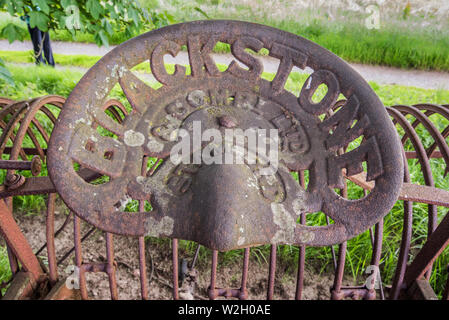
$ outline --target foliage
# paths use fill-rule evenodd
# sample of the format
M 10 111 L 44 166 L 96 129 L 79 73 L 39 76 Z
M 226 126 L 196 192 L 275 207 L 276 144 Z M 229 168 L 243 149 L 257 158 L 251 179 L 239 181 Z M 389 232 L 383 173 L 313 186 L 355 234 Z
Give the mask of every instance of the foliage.
M 5 282 L 9 280 L 11 276 L 11 271 L 10 271 L 8 258 L 6 246 L 0 246 L 0 283 Z M 1 294 L 5 294 L 6 288 L 2 288 L 4 289 L 0 289 Z
M 161 13 L 145 9 L 135 0 L 112 0 L 106 1 L 88 0 L 0 0 L 0 10 L 7 10 L 10 15 L 24 18 L 32 28 L 36 27 L 43 31 L 53 30 L 68 30 L 73 38 L 77 31 L 94 35 L 94 41 L 99 45 L 109 45 L 110 38 L 116 33 L 123 33 L 129 38 L 139 33 L 142 29 L 160 27 L 169 23 L 174 18 L 165 12 Z M 15 40 L 23 40 L 26 34 L 23 28 L 11 22 L 4 26 L 0 33 L 1 36 L 7 38 L 11 43 Z
M 8 69 L 6 67 L 4 62 L 0 57 L 0 83 L 3 82 L 5 82 L 11 85 L 15 84 L 14 83 L 12 76 Z
M 364 6 L 358 6 L 360 11 L 350 11 L 347 5 L 347 0 L 326 1 L 320 2 L 321 8 L 311 8 L 312 4 L 318 1 L 305 1 L 285 0 L 281 2 L 272 0 L 256 1 L 226 0 L 217 5 L 210 0 L 166 0 L 161 2 L 161 7 L 166 8 L 180 21 L 184 22 L 202 19 L 233 19 L 259 23 L 287 31 L 308 39 L 324 47 L 347 61 L 367 64 L 382 65 L 402 68 L 444 70 L 449 71 L 449 10 L 438 10 L 437 0 L 432 3 L 418 4 L 421 0 L 410 0 L 411 8 L 404 7 L 405 0 L 385 1 L 381 9 L 381 29 L 366 29 L 365 24 L 366 15 Z M 217 48 L 219 52 L 229 52 L 229 47 L 222 46 Z M 340 11 L 327 11 L 322 8 L 336 6 Z M 422 12 L 422 17 L 416 16 L 416 12 Z M 408 19 L 402 19 L 402 11 Z M 201 11 L 195 10 L 200 5 Z M 332 12 L 332 17 L 326 15 Z

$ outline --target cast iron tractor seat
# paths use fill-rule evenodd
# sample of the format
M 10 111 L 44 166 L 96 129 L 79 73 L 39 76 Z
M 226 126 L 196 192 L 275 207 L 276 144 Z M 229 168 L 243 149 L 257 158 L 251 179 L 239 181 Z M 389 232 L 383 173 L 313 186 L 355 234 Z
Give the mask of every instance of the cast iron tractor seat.
M 58 119 L 50 140 L 48 162 L 49 173 L 57 191 L 70 209 L 79 217 L 98 228 L 112 234 L 142 237 L 147 236 L 191 240 L 214 250 L 223 251 L 265 244 L 289 244 L 313 246 L 325 246 L 341 243 L 356 236 L 375 224 L 388 212 L 397 200 L 403 177 L 403 161 L 400 142 L 394 127 L 382 103 L 367 83 L 345 62 L 327 50 L 301 37 L 266 26 L 236 21 L 198 21 L 170 26 L 147 33 L 126 42 L 112 50 L 87 72 L 69 96 Z M 273 167 L 272 159 L 264 159 L 257 154 L 255 163 L 221 164 L 195 161 L 195 151 L 216 156 L 216 140 L 211 137 L 197 145 L 194 128 L 199 125 L 202 138 L 212 129 L 225 134 L 226 130 L 277 130 L 279 142 L 278 157 L 277 170 L 267 170 Z M 335 190 L 344 188 L 344 179 L 365 171 L 367 181 L 374 182 L 374 188 L 362 199 L 348 200 Z M 121 88 L 132 110 L 120 124 L 109 116 L 102 107 L 114 87 Z M 248 49 L 257 52 L 263 48 L 280 61 L 278 71 L 272 81 L 262 78 L 263 64 Z M 229 44 L 235 60 L 222 72 L 213 60 L 210 53 L 218 41 Z M 312 71 L 297 96 L 283 88 L 293 67 Z M 188 51 L 190 70 L 176 64 L 173 73 L 168 72 L 164 64 L 164 54 L 176 56 L 185 44 Z M 151 87 L 130 70 L 149 59 L 152 75 L 160 84 L 157 90 Z M 297 223 L 301 215 L 323 211 L 333 222 L 325 226 L 308 226 Z M 188 156 L 177 162 L 170 160 L 170 154 L 186 136 L 191 147 Z M 85 181 L 77 172 L 79 166 L 103 175 L 103 181 L 94 183 Z M 292 176 L 291 171 L 309 171 L 308 186 L 299 184 Z M 123 205 L 131 199 L 140 201 L 139 212 L 126 212 Z M 328 90 L 319 102 L 314 99 L 315 91 L 324 85 Z M 341 97 L 347 100 L 334 114 L 332 109 Z M 149 169 L 147 163 L 150 157 L 158 158 L 157 165 Z M 250 154 L 249 141 L 243 149 Z

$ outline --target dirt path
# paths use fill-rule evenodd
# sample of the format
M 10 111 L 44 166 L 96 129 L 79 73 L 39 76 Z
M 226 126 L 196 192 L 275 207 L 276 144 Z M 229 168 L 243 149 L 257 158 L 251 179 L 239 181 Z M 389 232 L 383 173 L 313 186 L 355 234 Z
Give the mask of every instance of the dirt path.
M 357 64 L 351 63 L 350 65 L 356 69 L 367 81 L 373 81 L 382 84 L 397 84 L 407 86 L 411 86 L 429 89 L 444 89 L 449 90 L 449 72 L 424 71 L 418 70 L 407 70 L 388 67 Z M 52 45 L 54 53 L 65 54 L 78 54 L 102 56 L 114 48 L 114 46 L 107 48 L 91 44 L 53 41 Z M 0 50 L 17 51 L 31 50 L 32 46 L 30 41 L 19 42 L 17 41 L 10 45 L 7 40 L 0 40 Z M 278 60 L 270 57 L 259 57 L 263 62 L 265 71 L 272 73 L 276 73 L 278 66 Z M 186 52 L 181 52 L 175 58 L 167 56 L 165 61 L 168 63 L 188 64 L 188 57 Z M 228 65 L 233 59 L 231 55 L 227 54 L 213 54 L 214 60 L 218 63 Z M 300 69 L 295 68 L 294 71 L 301 72 Z

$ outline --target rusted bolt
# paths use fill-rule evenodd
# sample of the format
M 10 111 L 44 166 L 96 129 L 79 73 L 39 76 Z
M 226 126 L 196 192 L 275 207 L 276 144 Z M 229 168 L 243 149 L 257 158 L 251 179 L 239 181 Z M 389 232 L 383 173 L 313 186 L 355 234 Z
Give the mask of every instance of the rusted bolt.
M 227 115 L 225 115 L 218 118 L 219 125 L 226 128 L 234 128 L 238 125 L 237 121 L 234 117 Z
M 0 160 L 0 169 L 13 170 L 30 170 L 33 176 L 37 176 L 41 171 L 42 167 L 42 164 L 40 159 L 39 156 L 34 156 L 31 161 L 9 160 Z
M 364 299 L 367 300 L 375 300 L 376 298 L 376 291 L 373 289 L 370 290 L 365 294 Z
M 337 291 L 333 289 L 331 289 L 331 299 L 334 300 L 343 300 L 344 298 L 344 293 L 341 291 Z
M 208 290 L 208 295 L 210 300 L 215 300 L 218 296 L 217 290 L 215 289 L 213 289 L 209 287 Z
M 32 159 L 31 164 L 31 173 L 34 177 L 35 176 L 39 175 L 42 169 L 42 163 L 40 157 L 36 156 L 35 155 Z
M 13 190 L 18 188 L 24 184 L 26 179 L 25 178 L 24 176 L 17 174 L 8 174 L 6 178 L 5 184 L 9 190 Z
M 240 289 L 239 299 L 242 300 L 247 300 L 248 296 L 248 293 L 246 289 Z

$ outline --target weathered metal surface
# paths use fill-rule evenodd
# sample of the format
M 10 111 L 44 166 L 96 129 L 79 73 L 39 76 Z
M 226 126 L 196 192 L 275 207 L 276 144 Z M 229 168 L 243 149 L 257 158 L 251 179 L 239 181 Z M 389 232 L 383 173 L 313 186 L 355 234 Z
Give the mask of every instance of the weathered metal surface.
M 427 280 L 420 279 L 422 280 L 416 280 L 407 291 L 407 296 L 415 300 L 438 300 L 438 298 Z
M 63 279 L 57 282 L 52 288 L 49 293 L 45 296 L 45 300 L 80 300 L 81 298 L 79 291 L 80 290 L 74 289 L 69 289 L 66 284 L 67 278 L 63 278 Z
M 32 298 L 37 287 L 36 281 L 30 272 L 19 271 L 15 276 L 8 289 L 6 293 L 2 298 L 2 300 L 23 300 Z
M 13 274 L 10 287 L 7 292 L 6 297 L 15 298 L 25 297 L 42 298 L 46 293 L 46 288 L 41 288 L 41 284 L 45 285 L 49 279 L 49 286 L 56 286 L 58 278 L 56 266 L 64 261 L 67 253 L 60 260 L 56 261 L 54 238 L 64 229 L 71 214 L 55 233 L 54 216 L 56 191 L 49 177 L 34 177 L 26 178 L 15 170 L 30 170 L 33 176 L 40 174 L 42 162 L 45 162 L 46 150 L 52 127 L 56 120 L 56 115 L 50 110 L 49 106 L 61 108 L 65 98 L 57 96 L 45 96 L 27 101 L 17 102 L 8 99 L 0 98 L 0 126 L 2 130 L 0 140 L 0 155 L 9 156 L 9 160 L 0 160 L 0 167 L 6 170 L 6 179 L 0 189 L 0 197 L 1 201 L 0 230 L 7 244 L 11 270 Z M 12 196 L 32 194 L 49 194 L 47 204 L 46 235 L 47 242 L 38 251 L 34 253 L 12 216 Z M 126 115 L 126 108 L 118 100 L 109 100 L 104 104 L 104 108 L 110 111 L 117 121 L 121 120 L 121 113 Z M 40 263 L 36 257 L 45 248 L 47 248 L 48 263 L 48 280 L 44 274 Z M 81 167 L 79 174 L 87 181 L 92 181 L 99 177 L 98 173 Z M 25 137 L 29 138 L 35 148 L 23 147 Z M 67 292 L 61 295 L 58 288 L 56 294 L 62 297 L 66 296 Z M 33 279 L 33 285 L 27 280 L 31 275 Z M 6 147 L 7 143 L 12 143 L 12 146 Z M 29 156 L 34 156 L 29 162 Z M 2 288 L 7 283 L 1 283 Z M 48 122 L 43 118 L 47 118 Z
M 401 128 L 404 134 L 401 140 L 404 147 L 409 141 L 413 151 L 406 154 L 404 149 L 403 159 L 416 158 L 420 164 L 422 173 L 426 186 L 408 186 L 411 181 L 407 160 L 405 160 L 404 180 L 405 184 L 401 196 L 404 201 L 404 217 L 402 239 L 396 271 L 390 292 L 390 299 L 397 299 L 404 296 L 407 289 L 418 277 L 410 277 L 411 272 L 408 263 L 410 252 L 410 244 L 412 240 L 413 212 L 413 201 L 416 200 L 428 203 L 428 239 L 436 239 L 432 235 L 437 227 L 437 205 L 447 206 L 447 191 L 436 189 L 430 164 L 430 157 L 438 157 L 444 160 L 446 174 L 448 172 L 449 164 L 449 156 L 446 139 L 449 134 L 449 125 L 440 132 L 429 117 L 435 113 L 449 120 L 448 105 L 419 104 L 412 106 L 396 106 L 388 107 L 387 110 L 396 126 Z M 440 253 L 441 245 L 436 247 L 429 251 L 428 246 L 420 251 L 421 260 L 420 265 L 425 265 L 427 272 L 424 276 L 428 282 L 432 268 L 432 263 Z M 434 140 L 430 147 L 426 148 L 420 138 L 416 129 L 420 124 Z M 444 242 L 444 236 L 439 240 Z M 409 279 L 405 281 L 406 273 Z M 406 116 L 413 119 L 409 121 Z
M 433 187 L 425 186 L 420 185 L 411 183 L 404 182 L 401 188 L 400 194 L 398 199 L 401 200 L 417 202 L 436 205 L 440 206 L 449 207 L 449 191 Z M 348 177 L 347 177 L 347 178 L 353 182 L 366 190 L 371 190 L 374 186 L 373 182 L 366 181 L 366 175 L 363 173 Z
M 42 269 L 37 259 L 28 243 L 14 219 L 11 211 L 3 200 L 0 200 L 0 232 L 6 242 L 20 262 L 25 271 L 29 272 L 36 282 L 43 273 Z
M 193 240 L 212 249 L 221 251 L 267 243 L 287 243 L 318 246 L 340 243 L 362 232 L 380 220 L 396 201 L 403 176 L 399 140 L 382 104 L 367 83 L 349 66 L 330 52 L 300 37 L 265 26 L 235 21 L 202 21 L 171 26 L 147 33 L 123 44 L 101 59 L 83 78 L 68 98 L 51 138 L 49 149 L 49 173 L 63 200 L 77 215 L 102 230 L 122 235 L 167 237 Z M 166 158 L 177 141 L 170 141 L 171 134 L 178 128 L 188 129 L 195 120 L 201 121 L 202 129 L 249 128 L 279 129 L 281 142 L 279 171 L 267 178 L 255 175 L 255 168 L 247 164 L 231 165 L 175 165 Z M 350 202 L 335 193 L 334 188 L 343 188 L 342 168 L 352 175 L 363 171 L 362 162 L 367 162 L 369 180 L 376 180 L 375 188 L 365 198 Z M 112 87 L 118 82 L 134 111 L 120 123 L 106 115 L 103 106 Z M 272 82 L 260 78 L 264 67 L 257 58 L 246 52 L 247 48 L 257 51 L 266 47 L 272 56 L 280 60 L 279 69 Z M 294 66 L 304 69 L 309 66 L 313 71 L 298 97 L 283 89 L 288 76 Z M 225 72 L 220 72 L 209 54 L 218 41 L 229 43 L 235 60 Z M 176 55 L 183 44 L 187 46 L 192 75 L 185 75 L 185 67 L 177 65 L 174 74 L 168 74 L 163 64 L 163 54 Z M 163 85 L 158 90 L 152 89 L 134 75 L 130 69 L 149 58 L 153 76 Z M 308 227 L 295 222 L 303 213 L 324 211 L 335 222 L 326 226 Z M 117 204 L 126 197 L 142 201 L 150 201 L 155 211 L 130 214 L 117 209 Z M 99 185 L 92 185 L 79 178 L 73 167 L 73 161 L 110 178 L 109 182 Z M 166 159 L 151 176 L 141 174 L 142 160 L 146 155 Z M 290 174 L 290 170 L 309 170 L 311 181 L 306 189 L 300 187 Z M 330 110 L 341 93 L 349 100 L 340 111 L 323 121 L 318 117 Z M 314 103 L 311 98 L 320 84 L 325 84 L 329 90 L 320 102 Z M 337 152 L 360 136 L 366 137 L 357 149 L 350 152 Z M 117 139 L 98 134 L 97 125 L 114 134 Z M 247 70 L 238 65 L 237 61 L 247 66 Z

